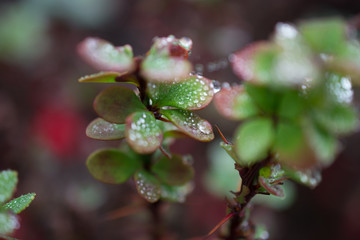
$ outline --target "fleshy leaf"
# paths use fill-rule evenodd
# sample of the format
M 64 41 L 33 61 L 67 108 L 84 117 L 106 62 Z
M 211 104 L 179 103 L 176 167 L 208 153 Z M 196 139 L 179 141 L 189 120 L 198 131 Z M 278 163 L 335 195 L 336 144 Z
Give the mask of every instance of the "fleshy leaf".
M 5 170 L 0 172 L 0 204 L 4 203 L 5 202 L 10 199 L 14 192 L 18 181 L 17 171 Z
M 192 64 L 187 60 L 180 58 L 171 57 L 163 56 L 159 57 L 150 55 L 143 60 L 141 68 L 141 73 L 144 78 L 149 82 L 154 83 L 167 83 L 178 82 L 182 81 L 187 78 L 192 70 Z
M 307 168 L 313 166 L 316 162 L 316 158 L 312 149 L 309 147 L 302 129 L 300 125 L 289 122 L 280 122 L 277 127 L 274 148 L 274 152 L 278 154 L 278 161 L 282 163 L 283 165 L 298 168 Z
M 130 45 L 125 45 L 121 47 L 115 47 L 110 43 L 102 39 L 91 37 L 87 38 L 79 44 L 78 49 L 79 54 L 91 65 L 98 70 L 105 71 L 127 72 L 131 72 L 135 67 L 133 56 L 132 49 Z
M 241 165 L 244 165 L 244 162 L 242 161 L 241 160 L 237 155 L 235 147 L 233 144 L 228 144 L 224 142 L 220 142 L 220 145 L 228 154 L 234 161 Z
M 16 214 L 18 214 L 21 212 L 30 205 L 30 204 L 34 199 L 36 195 L 35 193 L 28 193 L 30 194 L 23 195 L 19 197 L 12 200 L 4 205 L 3 207 L 5 210 L 9 210 Z
M 255 118 L 257 119 L 250 120 L 242 124 L 237 130 L 235 134 L 235 144 L 238 156 L 244 162 L 249 166 L 261 160 L 266 157 L 273 143 L 274 137 L 274 127 L 272 121 L 268 118 Z
M 186 183 L 192 179 L 194 175 L 194 170 L 190 164 L 180 155 L 173 155 L 171 159 L 170 159 L 165 156 L 161 156 L 161 158 L 157 160 L 157 162 L 151 167 L 151 171 L 156 174 L 159 179 L 167 185 L 176 186 L 182 185 Z
M 19 222 L 17 216 L 5 211 L 1 211 L 0 214 L 0 234 L 11 234 L 15 229 L 19 228 Z
M 301 97 L 299 92 L 297 91 L 288 90 L 283 96 L 280 101 L 279 107 L 278 110 L 278 115 L 281 117 L 291 120 L 298 120 L 305 108 L 305 102 Z
M 167 106 L 190 110 L 197 110 L 203 108 L 209 104 L 212 99 L 214 95 L 214 87 L 212 81 L 201 76 L 197 75 L 193 75 L 184 80 L 180 82 L 162 83 L 148 83 L 148 88 L 147 88 L 149 95 L 153 102 L 153 105 L 160 107 Z
M 246 82 L 245 87 L 246 92 L 251 99 L 254 104 L 262 111 L 266 113 L 270 114 L 274 113 L 277 109 L 278 104 L 280 100 L 280 96 L 276 90 L 271 89 L 267 87 L 254 85 Z
M 121 139 L 125 137 L 125 124 L 117 124 L 108 122 L 101 118 L 96 118 L 98 119 L 93 120 L 88 126 L 86 130 L 86 135 L 91 138 L 101 140 L 116 140 Z
M 321 179 L 322 179 L 320 170 L 316 169 L 306 169 L 301 171 L 287 168 L 285 168 L 286 175 L 290 177 L 291 179 L 295 181 L 311 188 L 315 188 L 321 181 Z
M 94 108 L 99 116 L 107 121 L 114 123 L 118 123 L 120 124 L 125 123 L 126 119 L 130 114 L 140 110 L 145 110 L 146 108 L 141 102 L 139 98 L 138 98 L 133 91 L 125 87 L 117 86 L 113 86 L 107 88 L 98 94 L 94 101 Z
M 307 44 L 313 49 L 319 53 L 333 54 L 337 54 L 341 53 L 344 49 L 344 45 L 346 38 L 346 34 L 347 28 L 346 24 L 343 20 L 338 18 L 322 20 L 316 20 L 306 21 L 300 24 L 299 30 Z
M 359 124 L 358 115 L 353 107 L 348 105 L 333 104 L 333 105 L 320 109 L 315 109 L 313 115 L 318 123 L 322 126 L 328 131 L 334 134 L 345 134 L 349 133 L 357 128 Z
M 156 120 L 154 116 L 151 112 L 146 111 L 137 112 L 132 114 L 127 118 L 126 123 L 126 129 L 125 133 L 128 144 L 137 152 L 143 154 L 151 153 L 155 151 L 161 144 L 163 137 L 162 132 L 160 128 L 157 124 Z
M 118 82 L 125 83 L 130 83 L 139 86 L 139 84 L 135 77 L 133 75 L 125 73 L 111 72 L 101 72 L 97 73 L 81 77 L 78 82 L 102 83 L 120 83 Z
M 256 115 L 259 111 L 245 90 L 243 86 L 238 85 L 233 87 L 223 87 L 220 92 L 215 95 L 214 100 L 215 106 L 218 112 L 227 118 L 235 120 L 239 120 Z
M 200 141 L 205 141 L 203 142 L 211 141 L 214 137 L 214 136 L 211 124 L 207 121 L 201 118 L 197 115 L 190 111 L 183 110 L 177 109 L 170 109 L 166 110 L 162 108 L 159 112 L 164 115 L 176 126 L 183 132 L 189 136 Z
M 134 174 L 137 169 L 141 167 L 141 163 L 139 159 L 135 158 L 116 149 L 103 149 L 95 152 L 90 155 L 87 160 L 87 166 L 89 171 L 94 178 L 105 183 L 114 184 L 118 184 L 122 183 L 126 181 Z
M 163 184 L 161 186 L 161 198 L 168 201 L 174 202 L 178 202 L 182 203 L 185 202 L 185 199 L 188 194 L 192 191 L 193 187 L 191 183 L 186 184 L 181 186 L 170 186 Z
M 161 185 L 159 181 L 153 176 L 149 173 L 144 170 L 140 170 L 135 173 L 134 178 L 137 190 L 140 195 L 146 200 L 151 203 L 153 203 L 159 200 L 161 196 Z
M 274 185 L 271 184 L 268 179 L 262 176 L 259 176 L 259 182 L 262 187 L 263 187 L 271 194 L 278 197 L 285 197 L 284 191 L 282 187 L 278 185 L 274 184 Z

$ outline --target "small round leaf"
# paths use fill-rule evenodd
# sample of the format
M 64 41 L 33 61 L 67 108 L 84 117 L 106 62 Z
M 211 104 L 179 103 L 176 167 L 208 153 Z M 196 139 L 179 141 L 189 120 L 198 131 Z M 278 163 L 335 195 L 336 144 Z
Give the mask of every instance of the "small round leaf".
M 126 129 L 125 133 L 128 144 L 137 152 L 141 154 L 145 154 L 154 152 L 161 144 L 163 136 L 160 128 L 157 124 L 156 120 L 154 116 L 151 112 L 145 111 L 140 111 L 142 112 L 137 112 L 130 115 L 126 120 Z
M 88 126 L 86 130 L 86 135 L 91 138 L 101 140 L 117 140 L 121 139 L 125 137 L 125 124 L 117 124 L 108 122 L 101 118 L 96 118 L 98 119 L 93 120 Z
M 137 190 L 140 195 L 146 200 L 151 203 L 153 203 L 159 200 L 161 196 L 161 185 L 159 181 L 153 176 L 149 173 L 144 170 L 140 170 L 135 173 L 134 178 Z
M 214 136 L 211 124 L 207 121 L 201 118 L 197 115 L 190 111 L 183 110 L 177 109 L 170 109 L 166 110 L 162 109 L 161 108 L 160 113 L 164 115 L 176 126 L 183 132 L 187 135 L 197 140 L 206 142 L 213 140 Z
M 88 157 L 87 162 L 87 166 L 89 171 L 94 178 L 105 183 L 114 184 L 119 184 L 124 182 L 128 180 L 135 172 L 141 165 L 139 159 L 132 157 L 116 149 L 106 149 L 102 150 L 99 150 L 93 153 Z
M 145 110 L 146 108 L 141 102 L 139 98 L 135 94 L 133 91 L 125 87 L 117 86 L 113 86 L 107 88 L 98 94 L 94 101 L 94 108 L 99 116 L 107 121 L 120 124 L 125 123 L 126 117 L 135 112 L 141 110 Z

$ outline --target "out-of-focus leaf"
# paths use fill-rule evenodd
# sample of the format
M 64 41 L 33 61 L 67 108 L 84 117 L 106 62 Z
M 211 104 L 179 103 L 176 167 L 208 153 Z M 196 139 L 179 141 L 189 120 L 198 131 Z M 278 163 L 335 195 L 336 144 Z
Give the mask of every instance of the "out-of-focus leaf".
M 0 234 L 11 234 L 15 229 L 19 228 L 19 222 L 17 216 L 5 211 L 1 211 L 0 214 Z
M 231 57 L 231 62 L 234 73 L 241 79 L 255 83 L 264 83 L 268 81 L 269 75 L 269 70 L 271 70 L 276 53 L 275 49 L 273 44 L 266 42 L 262 41 L 260 42 L 256 42 L 235 53 Z M 262 52 L 261 58 L 257 55 Z
M 14 192 L 17 184 L 18 180 L 17 172 L 15 171 L 9 170 L 5 170 L 0 172 L 0 204 L 4 203 L 5 202 L 10 199 Z
M 285 118 L 289 120 L 298 120 L 305 108 L 305 104 L 306 104 L 305 100 L 301 97 L 299 92 L 298 91 L 288 90 L 283 96 L 280 101 L 278 112 L 279 117 L 281 117 Z
M 301 126 L 290 122 L 280 122 L 277 127 L 275 137 L 274 152 L 278 154 L 278 161 L 287 166 L 291 166 L 297 168 L 307 168 L 312 166 L 316 163 L 316 159 L 312 150 L 309 146 L 307 142 Z
M 213 194 L 223 199 L 225 196 L 230 197 L 234 197 L 229 191 L 239 191 L 241 183 L 241 179 L 238 171 L 234 167 L 234 162 L 230 156 L 224 151 L 218 147 L 218 142 L 216 142 L 211 144 L 209 150 L 207 154 L 210 161 L 210 165 L 208 169 L 204 178 L 204 183 L 207 189 Z
M 91 138 L 101 140 L 116 140 L 121 139 L 125 137 L 125 124 L 117 124 L 108 122 L 101 118 L 96 118 L 98 119 L 93 120 L 88 126 L 86 130 L 86 135 Z
M 246 93 L 248 94 L 254 104 L 262 111 L 266 113 L 271 114 L 275 112 L 279 101 L 280 101 L 280 94 L 274 90 L 269 88 L 270 87 L 257 86 L 252 84 L 247 83 L 245 86 Z
M 181 202 L 179 203 L 185 202 L 186 196 L 192 191 L 193 187 L 191 183 L 186 184 L 181 186 L 171 186 L 162 184 L 161 187 L 161 198 L 168 201 L 175 202 Z
M 337 139 L 330 133 L 326 131 L 315 123 L 309 123 L 306 128 L 306 132 L 308 140 L 310 143 L 311 148 L 313 149 L 317 157 L 323 165 L 328 166 L 334 161 L 335 157 L 336 154 L 339 148 L 339 145 Z
M 160 113 L 167 117 L 176 126 L 183 132 L 189 136 L 200 141 L 205 141 L 203 142 L 211 141 L 214 137 L 214 136 L 211 124 L 207 121 L 201 118 L 197 115 L 190 111 L 183 110 L 177 109 L 170 110 L 160 109 Z
M 146 200 L 151 203 L 153 203 L 159 200 L 161 196 L 161 185 L 159 181 L 153 176 L 149 173 L 144 170 L 140 170 L 135 173 L 134 178 L 137 190 L 140 195 Z
M 284 168 L 285 171 L 287 176 L 288 176 L 293 180 L 295 181 L 311 188 L 315 188 L 321 181 L 321 171 L 318 169 L 311 168 L 303 170 L 297 170 L 289 168 Z
M 187 78 L 192 70 L 192 65 L 188 60 L 180 58 L 164 56 L 157 56 L 149 55 L 143 60 L 141 67 L 141 73 L 144 78 L 149 82 L 154 83 L 167 83 L 180 82 Z
M 258 112 L 257 108 L 250 97 L 245 90 L 244 86 L 238 86 L 230 87 L 226 87 L 222 88 L 220 92 L 215 95 L 214 100 L 215 106 L 219 113 L 228 118 L 236 120 L 239 120 L 256 115 Z
M 268 118 L 255 118 L 257 119 L 250 120 L 241 125 L 236 131 L 235 136 L 235 144 L 238 155 L 241 160 L 248 166 L 249 166 L 265 158 L 269 152 L 274 140 L 274 127 L 272 121 Z
M 332 54 L 340 54 L 344 49 L 344 45 L 346 38 L 346 23 L 342 19 L 336 18 L 331 19 L 323 19 L 307 21 L 302 22 L 299 26 L 299 30 L 303 37 L 306 42 L 311 48 L 319 53 Z
M 259 240 L 265 240 L 269 239 L 269 233 L 266 228 L 265 226 L 261 225 L 256 225 L 255 230 L 254 239 Z
M 14 199 L 7 203 L 3 206 L 3 209 L 12 211 L 13 213 L 18 214 L 21 212 L 30 205 L 30 204 L 34 199 L 36 195 L 35 193 L 28 193 L 30 194 L 23 195 L 19 197 Z
M 77 81 L 82 82 L 101 83 L 120 83 L 118 82 L 125 83 L 130 83 L 139 86 L 139 84 L 135 77 L 130 74 L 125 73 L 111 72 L 100 72 L 95 74 L 87 75 L 82 77 Z
M 147 88 L 149 95 L 153 102 L 153 105 L 160 107 L 167 106 L 190 110 L 196 110 L 201 109 L 208 105 L 212 99 L 214 94 L 214 87 L 212 81 L 201 76 L 193 75 L 180 82 L 164 83 L 149 83 Z
M 146 111 L 137 112 L 132 114 L 127 118 L 126 123 L 126 129 L 125 133 L 128 144 L 137 152 L 143 154 L 154 152 L 161 144 L 163 136 L 161 130 L 157 124 L 156 120 L 154 116 L 151 112 Z
M 229 144 L 222 142 L 220 142 L 220 145 L 228 154 L 235 162 L 241 165 L 241 166 L 246 165 L 243 161 L 240 160 L 236 152 L 235 146 L 233 144 Z
M 324 128 L 328 131 L 334 134 L 345 134 L 349 133 L 353 131 L 357 128 L 359 124 L 358 115 L 356 111 L 353 107 L 346 104 L 332 104 L 332 105 L 318 109 L 314 109 L 312 114 L 317 122 Z
M 140 160 L 122 152 L 116 149 L 103 149 L 95 152 L 90 155 L 87 160 L 87 166 L 89 171 L 94 178 L 105 183 L 116 184 L 122 183 L 126 181 L 134 174 L 137 169 L 141 167 L 141 163 Z
M 98 115 L 107 121 L 114 123 L 118 123 L 120 124 L 125 123 L 126 118 L 132 113 L 137 111 L 146 110 L 146 106 L 142 104 L 140 100 L 133 91 L 125 87 L 117 86 L 113 86 L 107 88 L 98 94 L 94 101 L 94 108 Z
M 332 73 L 327 73 L 325 77 L 326 77 L 326 84 L 325 89 L 328 95 L 328 100 L 326 101 L 329 101 L 342 104 L 349 104 L 352 102 L 354 93 L 352 88 L 351 79 L 347 77 Z
M 194 170 L 188 162 L 184 160 L 182 156 L 178 155 L 173 155 L 171 159 L 167 158 L 168 157 L 163 156 L 151 167 L 151 171 L 156 174 L 159 179 L 166 184 L 171 186 L 175 185 L 177 186 L 182 185 L 186 183 L 192 179 L 194 175 Z
M 102 39 L 92 37 L 88 37 L 79 44 L 78 49 L 79 54 L 91 65 L 98 70 L 105 71 L 128 72 L 134 71 L 135 65 L 133 59 L 133 55 L 131 46 L 127 45 L 120 47 L 115 47 L 110 43 Z

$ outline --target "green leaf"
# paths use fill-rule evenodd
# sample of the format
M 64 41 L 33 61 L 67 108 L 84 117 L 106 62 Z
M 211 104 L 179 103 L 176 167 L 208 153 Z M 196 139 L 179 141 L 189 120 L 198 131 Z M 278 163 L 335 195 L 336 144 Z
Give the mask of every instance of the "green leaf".
M 337 140 L 336 137 L 319 126 L 315 123 L 309 123 L 306 129 L 306 133 L 311 146 L 315 153 L 315 154 L 320 161 L 323 165 L 328 166 L 335 160 L 336 153 L 337 153 L 339 149 L 339 145 Z
M 173 155 L 171 159 L 164 156 L 162 156 L 152 165 L 151 170 L 163 183 L 173 186 L 173 185 L 177 186 L 182 185 L 188 182 L 193 178 L 194 174 L 194 170 L 193 168 L 186 159 L 179 155 Z
M 320 53 L 335 54 L 339 54 L 343 49 L 346 38 L 346 31 L 347 27 L 345 21 L 341 19 L 337 18 L 331 19 L 323 19 L 307 21 L 302 22 L 299 26 L 299 30 L 307 44 L 314 50 Z
M 287 176 L 288 176 L 293 180 L 299 183 L 309 187 L 311 188 L 315 188 L 321 181 L 322 179 L 321 175 L 321 171 L 319 169 L 311 168 L 306 169 L 302 170 L 297 170 L 289 168 L 284 168 L 285 171 Z
M 268 118 L 258 118 L 248 121 L 243 124 L 236 130 L 235 137 L 235 144 L 239 158 L 249 166 L 265 158 L 269 152 L 271 145 L 272 147 L 274 136 L 274 129 L 272 121 Z
M 153 105 L 159 107 L 167 106 L 190 110 L 196 110 L 201 109 L 208 105 L 212 99 L 214 95 L 214 87 L 212 81 L 201 76 L 194 75 L 187 78 L 180 82 L 162 83 L 148 83 L 147 89 L 150 97 L 153 101 Z
M 299 119 L 305 108 L 305 104 L 306 104 L 305 100 L 301 97 L 299 92 L 297 91 L 287 90 L 283 96 L 280 101 L 278 112 L 279 117 L 285 118 L 289 120 L 293 120 L 295 121 Z
M 137 169 L 141 167 L 141 163 L 139 159 L 135 158 L 116 149 L 103 149 L 95 152 L 90 155 L 87 160 L 87 166 L 89 171 L 94 178 L 105 183 L 114 184 L 118 184 L 122 183 L 126 181 L 134 174 Z
M 121 139 L 125 137 L 125 124 L 117 124 L 108 122 L 101 118 L 94 119 L 87 127 L 86 131 L 86 135 L 91 138 L 101 140 L 116 140 Z
M 241 166 L 246 165 L 238 156 L 236 152 L 235 146 L 232 144 L 228 144 L 224 142 L 220 142 L 220 145 L 228 154 L 235 162 L 241 165 Z
M 268 114 L 271 114 L 275 112 L 280 100 L 280 94 L 274 90 L 273 90 L 268 87 L 258 86 L 252 84 L 246 83 L 245 86 L 246 93 L 248 94 L 254 104 L 262 111 Z
M 280 122 L 278 125 L 276 130 L 275 143 L 273 148 L 274 152 L 278 154 L 278 161 L 285 165 L 294 167 L 299 168 L 305 168 L 313 166 L 316 162 L 316 159 L 306 140 L 302 129 L 300 125 L 289 122 Z
M 186 184 L 181 186 L 171 186 L 163 184 L 161 186 L 161 198 L 168 201 L 173 202 L 178 202 L 182 203 L 185 202 L 186 196 L 192 191 L 193 187 L 191 183 Z
M 134 178 L 137 190 L 140 195 L 141 196 L 146 200 L 151 203 L 153 203 L 159 200 L 161 196 L 161 185 L 159 181 L 153 176 L 149 173 L 144 170 L 140 170 L 135 173 Z
M 10 234 L 16 229 L 19 227 L 19 222 L 17 216 L 5 211 L 0 211 L 0 234 Z
M 146 107 L 142 104 L 140 100 L 133 91 L 125 87 L 117 86 L 113 86 L 107 88 L 98 94 L 94 101 L 94 108 L 98 115 L 105 120 L 114 123 L 122 124 L 126 122 L 125 121 L 128 115 L 137 111 L 142 110 L 146 110 Z
M 336 135 L 340 134 L 347 134 L 355 130 L 359 126 L 358 114 L 353 107 L 346 104 L 333 104 L 331 105 L 320 109 L 314 109 L 312 114 L 316 121 L 325 129 L 331 133 Z
M 125 83 L 130 83 L 139 86 L 139 84 L 136 78 L 131 74 L 114 72 L 100 72 L 98 73 L 97 73 L 81 77 L 78 81 L 81 82 L 100 83 L 120 83 L 118 82 Z
M 237 120 L 241 120 L 255 115 L 258 113 L 258 109 L 242 85 L 231 87 L 226 87 L 222 88 L 220 92 L 215 95 L 214 100 L 215 106 L 218 112 L 224 116 L 230 119 Z
M 332 73 L 327 73 L 325 74 L 326 82 L 325 89 L 327 94 L 328 99 L 325 100 L 332 103 L 341 104 L 349 104 L 352 102 L 354 93 L 352 88 L 351 79 L 348 77 Z
M 182 58 L 165 56 L 160 56 L 148 55 L 143 61 L 141 65 L 141 74 L 148 82 L 155 83 L 170 83 L 183 81 L 186 77 L 187 78 L 192 70 L 192 64 L 187 60 Z
M 284 191 L 281 185 L 271 184 L 271 183 L 268 178 L 262 177 L 264 176 L 259 176 L 259 180 L 258 180 L 260 185 L 264 188 L 272 195 L 283 198 L 284 197 L 285 197 Z
M 5 170 L 0 172 L 0 205 L 10 199 L 14 192 L 18 181 L 17 171 Z
M 163 137 L 162 132 L 160 128 L 157 124 L 156 120 L 153 113 L 146 111 L 137 112 L 132 114 L 127 118 L 126 123 L 126 129 L 125 133 L 128 144 L 132 147 L 132 149 L 141 154 L 145 154 L 154 152 L 161 144 Z
M 183 132 L 187 135 L 197 140 L 206 142 L 213 140 L 214 136 L 211 124 L 207 121 L 201 118 L 197 115 L 190 111 L 183 110 L 177 109 L 170 110 L 161 109 L 159 112 L 165 116 L 176 126 Z
M 9 210 L 16 214 L 18 214 L 21 212 L 30 205 L 30 204 L 34 199 L 36 195 L 35 193 L 28 193 L 30 194 L 23 195 L 19 197 L 12 200 L 4 205 L 3 207 L 5 210 Z
M 105 71 L 126 72 L 130 72 L 135 69 L 135 65 L 133 60 L 133 56 L 132 49 L 130 45 L 125 45 L 121 47 L 115 47 L 110 43 L 102 39 L 90 37 L 80 43 L 78 47 L 78 51 L 85 61 L 86 61 L 91 65 L 98 70 Z

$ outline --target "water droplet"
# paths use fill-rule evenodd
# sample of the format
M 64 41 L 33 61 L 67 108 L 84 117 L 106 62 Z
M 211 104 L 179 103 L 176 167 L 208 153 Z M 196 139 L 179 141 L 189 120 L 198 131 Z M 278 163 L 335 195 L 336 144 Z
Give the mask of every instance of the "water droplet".
M 214 80 L 212 81 L 214 92 L 215 93 L 219 92 L 221 89 L 221 85 L 218 81 Z
M 190 50 L 192 47 L 192 41 L 191 39 L 186 37 L 182 37 L 179 41 L 180 45 L 187 50 Z

